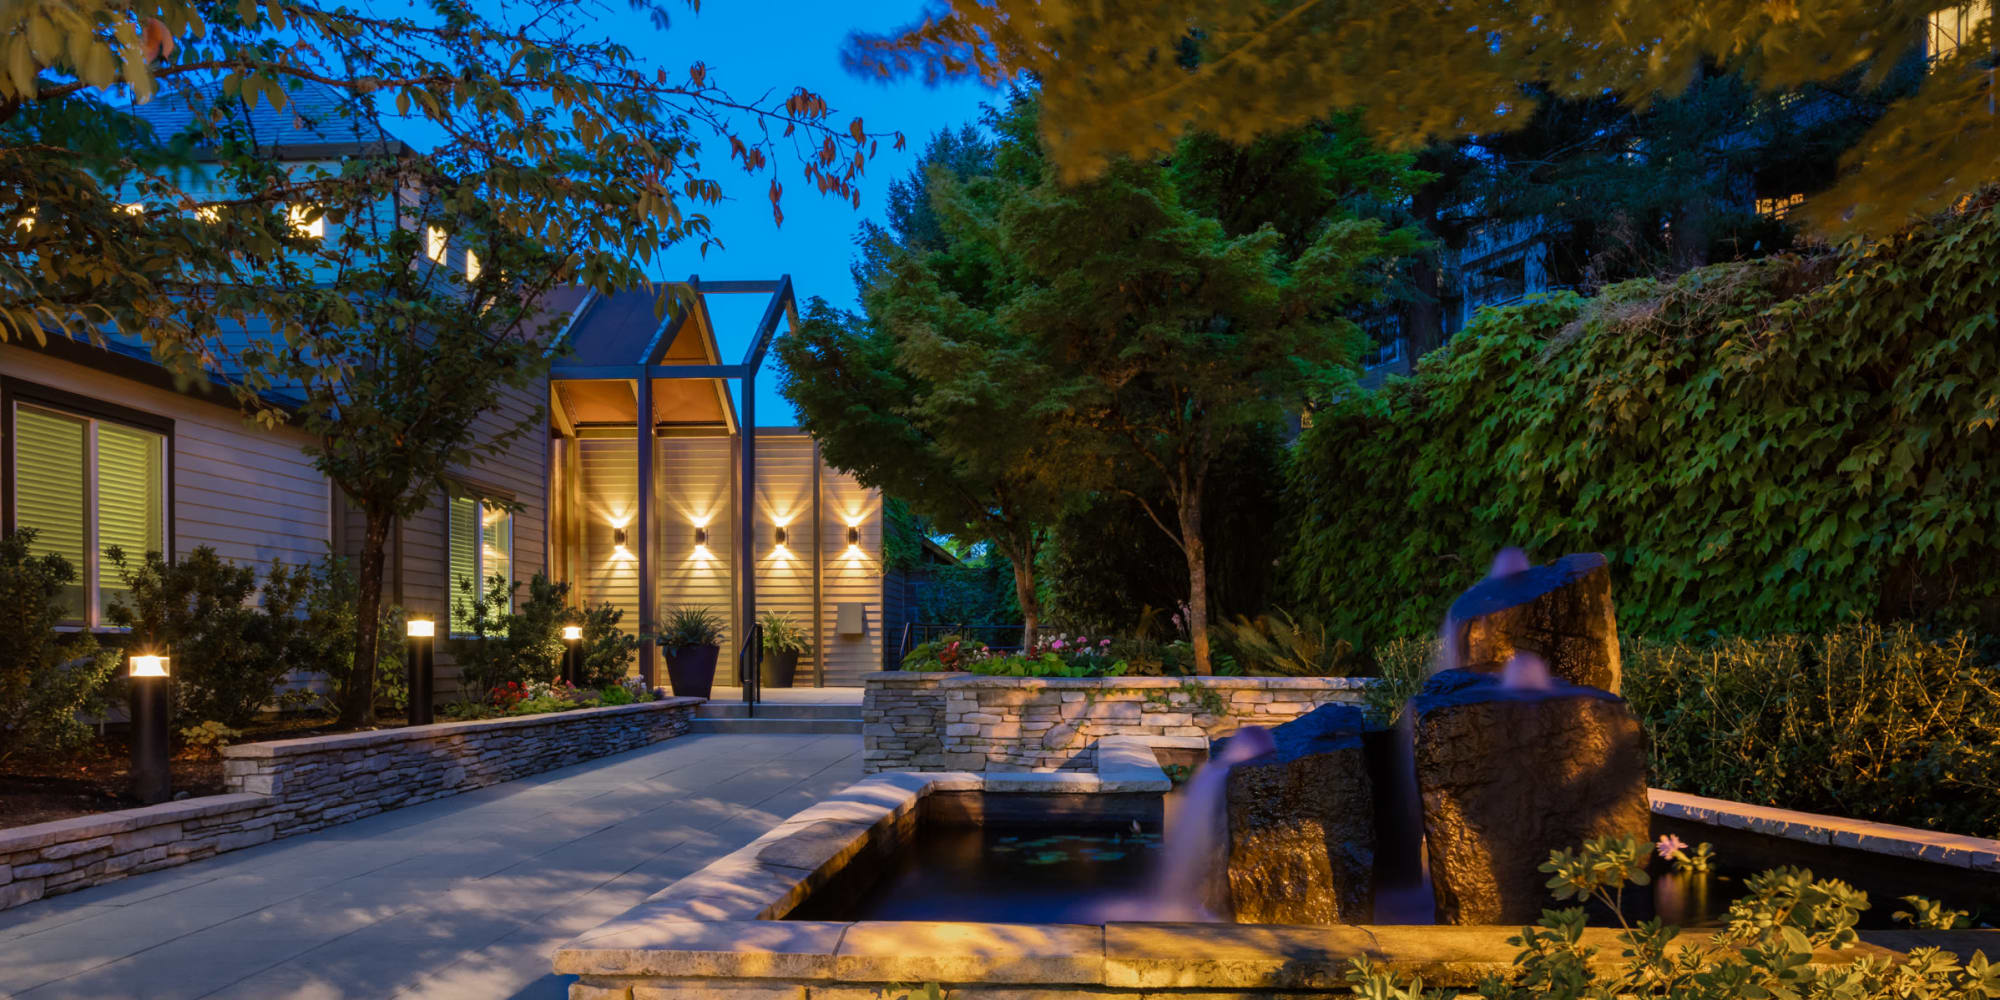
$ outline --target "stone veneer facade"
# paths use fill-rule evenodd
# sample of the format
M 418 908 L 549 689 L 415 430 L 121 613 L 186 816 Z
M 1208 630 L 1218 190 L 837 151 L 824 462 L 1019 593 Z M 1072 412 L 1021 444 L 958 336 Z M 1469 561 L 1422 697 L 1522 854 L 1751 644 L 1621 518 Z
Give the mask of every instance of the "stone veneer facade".
M 166 868 L 393 809 L 652 744 L 685 733 L 699 699 L 671 698 L 653 702 L 502 719 L 456 722 L 240 745 L 224 750 L 225 793 L 0 831 L 0 909 L 149 871 Z
M 864 773 L 891 771 L 946 771 L 985 772 L 1078 770 L 1094 768 L 1095 741 L 1110 736 L 1142 737 L 1155 747 L 1205 748 L 1210 740 L 1248 724 L 1277 725 L 1328 702 L 1361 703 L 1371 678 L 1199 677 L 1020 678 L 953 673 L 895 671 L 866 674 L 863 709 Z

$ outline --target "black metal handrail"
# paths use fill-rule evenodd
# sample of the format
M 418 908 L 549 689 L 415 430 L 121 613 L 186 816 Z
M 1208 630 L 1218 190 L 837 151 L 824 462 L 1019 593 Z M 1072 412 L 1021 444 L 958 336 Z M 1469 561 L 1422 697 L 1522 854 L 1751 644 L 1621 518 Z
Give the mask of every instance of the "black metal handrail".
M 739 653 L 739 682 L 748 717 L 755 717 L 755 707 L 761 699 L 761 684 L 760 665 L 763 642 L 763 630 L 760 623 L 752 623 L 746 631 L 742 648 Z

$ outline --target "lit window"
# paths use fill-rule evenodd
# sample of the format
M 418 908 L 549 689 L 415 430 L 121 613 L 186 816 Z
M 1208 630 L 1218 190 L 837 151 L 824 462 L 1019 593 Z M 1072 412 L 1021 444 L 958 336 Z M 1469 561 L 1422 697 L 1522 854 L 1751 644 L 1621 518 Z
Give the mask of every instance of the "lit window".
M 1785 218 L 1793 208 L 1803 203 L 1804 196 L 1801 192 L 1792 194 L 1767 198 L 1760 197 L 1755 200 L 1755 210 L 1758 215 L 1776 220 Z
M 1948 59 L 1955 55 L 1959 48 L 1972 40 L 1972 36 L 1981 24 L 1990 18 L 1992 11 L 1991 0 L 1971 0 L 1955 7 L 1934 11 L 1929 16 L 1926 53 L 1931 60 Z
M 435 264 L 445 264 L 448 244 L 446 233 L 439 227 L 427 227 L 426 238 L 427 255 Z
M 142 216 L 145 211 L 145 206 L 141 201 L 123 204 L 122 209 L 126 214 L 134 216 Z
M 220 216 L 219 209 L 213 206 L 206 206 L 195 209 L 195 217 L 202 222 L 212 224 L 219 222 Z
M 36 554 L 55 553 L 68 561 L 77 574 L 61 595 L 68 622 L 91 627 L 102 626 L 114 598 L 127 593 L 116 564 L 104 554 L 113 547 L 121 549 L 130 565 L 137 566 L 147 553 L 165 550 L 164 496 L 165 434 L 39 406 L 15 404 L 12 454 L 16 525 L 36 531 L 33 547 Z
M 322 238 L 324 234 L 324 216 L 311 217 L 311 210 L 308 206 L 290 205 L 287 209 L 288 220 L 291 227 L 296 234 L 316 239 Z
M 477 254 L 468 248 L 465 254 L 465 280 L 469 283 L 477 280 L 481 272 L 481 264 Z
M 485 594 L 493 577 L 511 578 L 512 524 L 510 512 L 477 496 L 454 494 L 448 500 L 449 570 L 452 632 L 468 632 L 471 597 Z M 511 607 L 493 610 L 497 613 L 511 611 Z

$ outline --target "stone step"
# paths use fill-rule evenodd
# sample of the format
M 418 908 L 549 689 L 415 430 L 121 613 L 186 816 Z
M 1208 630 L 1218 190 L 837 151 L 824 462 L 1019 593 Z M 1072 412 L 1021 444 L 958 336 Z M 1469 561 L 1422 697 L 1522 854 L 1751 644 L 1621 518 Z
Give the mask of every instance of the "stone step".
M 780 719 L 855 719 L 860 717 L 861 707 L 857 704 L 797 704 L 768 702 L 757 704 L 754 717 Z M 750 717 L 749 706 L 735 702 L 709 702 L 696 707 L 695 717 L 699 719 L 730 719 Z
M 860 718 L 776 718 L 763 716 L 761 706 L 759 716 L 754 718 L 695 718 L 691 720 L 689 732 L 693 734 L 804 734 L 827 735 L 849 734 L 858 735 L 863 731 Z

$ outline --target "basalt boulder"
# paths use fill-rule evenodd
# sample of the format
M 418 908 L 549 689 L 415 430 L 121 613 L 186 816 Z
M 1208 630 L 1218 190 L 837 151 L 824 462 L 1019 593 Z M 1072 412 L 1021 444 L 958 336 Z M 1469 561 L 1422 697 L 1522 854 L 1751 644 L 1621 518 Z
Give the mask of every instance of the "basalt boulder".
M 1626 835 L 1645 840 L 1651 821 L 1645 781 L 1646 751 L 1644 732 L 1622 698 L 1598 689 L 1563 684 L 1537 691 L 1510 690 L 1492 676 L 1451 669 L 1439 674 L 1410 705 L 1416 716 L 1415 766 L 1439 923 L 1520 925 L 1534 922 L 1553 901 L 1539 867 L 1554 849 L 1575 847 L 1592 837 Z
M 1375 841 L 1374 793 L 1361 737 L 1365 719 L 1359 709 L 1345 705 L 1326 705 L 1272 730 L 1275 750 L 1237 765 L 1229 774 L 1226 799 L 1227 834 L 1226 885 L 1220 887 L 1236 922 L 1302 924 L 1366 923 L 1371 919 Z
M 1532 651 L 1546 658 L 1551 675 L 1570 684 L 1594 687 L 1617 695 L 1621 688 L 1621 660 L 1608 566 L 1600 553 L 1566 555 L 1552 563 L 1509 574 L 1488 577 L 1462 594 L 1448 610 L 1447 641 L 1452 644 L 1452 664 L 1459 668 L 1487 673 L 1498 672 L 1517 651 Z

